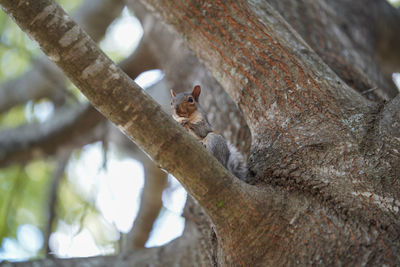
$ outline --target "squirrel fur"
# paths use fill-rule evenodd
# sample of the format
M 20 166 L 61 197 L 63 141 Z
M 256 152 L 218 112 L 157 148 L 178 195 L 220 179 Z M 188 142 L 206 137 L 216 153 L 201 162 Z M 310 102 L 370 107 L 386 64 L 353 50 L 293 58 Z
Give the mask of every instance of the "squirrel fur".
M 199 104 L 199 98 L 201 91 L 201 87 L 197 84 L 192 91 L 193 92 L 175 93 L 172 89 L 171 92 L 172 99 L 171 104 L 173 111 L 173 118 L 179 123 L 193 136 L 204 145 L 209 152 L 226 168 L 230 171 L 237 177 L 242 180 L 245 180 L 247 175 L 247 167 L 243 157 L 233 145 L 229 144 L 223 136 L 215 133 L 210 123 L 208 122 L 206 114 Z

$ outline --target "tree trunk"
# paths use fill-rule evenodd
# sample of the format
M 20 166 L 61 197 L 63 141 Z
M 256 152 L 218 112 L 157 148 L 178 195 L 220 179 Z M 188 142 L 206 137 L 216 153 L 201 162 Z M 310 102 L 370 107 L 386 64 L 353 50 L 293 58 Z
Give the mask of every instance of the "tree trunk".
M 255 175 L 252 182 L 259 188 L 272 190 L 272 196 L 262 196 L 263 204 L 252 213 L 247 211 L 249 217 L 233 218 L 226 233 L 217 233 L 219 245 L 226 254 L 217 261 L 229 265 L 233 263 L 258 264 L 262 262 L 272 265 L 303 263 L 346 264 L 398 263 L 399 205 L 398 181 L 399 166 L 397 150 L 399 145 L 392 133 L 379 126 L 383 105 L 370 102 L 355 91 L 362 92 L 378 84 L 377 90 L 366 97 L 373 100 L 388 99 L 396 94 L 389 80 L 385 80 L 378 61 L 380 40 L 376 34 L 383 22 L 378 23 L 378 16 L 374 16 L 375 27 L 368 31 L 362 28 L 363 14 L 356 18 L 345 16 L 340 17 L 339 8 L 350 13 L 352 5 L 344 2 L 329 5 L 323 1 L 310 3 L 306 1 L 297 5 L 292 1 L 270 1 L 288 17 L 292 14 L 292 23 L 299 22 L 301 13 L 285 12 L 284 6 L 294 6 L 309 5 L 305 11 L 311 13 L 312 7 L 336 15 L 331 18 L 314 11 L 314 18 L 295 24 L 300 29 L 318 20 L 326 23 L 307 40 L 322 55 L 332 55 L 326 61 L 347 84 L 340 80 L 314 53 L 272 7 L 262 1 L 250 1 L 246 3 L 225 2 L 169 1 L 144 1 L 184 36 L 196 54 L 211 69 L 214 76 L 242 110 L 252 134 L 251 170 Z M 339 22 L 357 29 L 367 42 L 358 50 L 360 41 L 345 32 L 338 38 L 333 38 L 327 27 L 335 27 Z M 397 14 L 383 1 L 377 1 L 374 10 L 382 10 L 396 18 Z M 349 56 L 345 57 L 337 53 L 328 54 L 329 47 L 336 47 L 339 52 L 362 59 L 357 62 Z M 317 47 L 318 34 L 329 45 Z M 250 233 L 235 233 L 234 225 L 239 229 L 252 229 Z M 390 143 L 390 148 L 381 147 L 383 143 Z M 237 236 L 230 240 L 226 236 Z M 307 36 L 304 29 L 302 35 Z
M 244 122 L 235 116 L 236 125 L 247 124 L 251 134 L 251 146 L 249 156 L 250 184 L 243 183 L 227 173 L 198 145 L 162 114 L 136 86 L 132 86 L 87 40 L 85 35 L 70 22 L 54 27 L 51 35 L 40 30 L 52 22 L 50 13 L 43 13 L 50 7 L 60 12 L 49 0 L 23 1 L 31 5 L 25 11 L 15 8 L 18 4 L 11 0 L 0 0 L 4 9 L 41 44 L 43 48 L 76 83 L 102 113 L 119 126 L 164 168 L 176 175 L 194 199 L 188 202 L 185 212 L 187 223 L 184 235 L 166 246 L 116 257 L 84 259 L 87 264 L 124 264 L 168 266 L 172 265 L 233 266 L 350 265 L 399 265 L 400 205 L 400 166 L 399 95 L 391 100 L 397 93 L 387 78 L 390 70 L 400 65 L 396 52 L 389 58 L 387 49 L 400 45 L 396 33 L 380 30 L 389 22 L 397 21 L 399 14 L 382 0 L 374 2 L 374 11 L 362 8 L 360 14 L 353 14 L 351 1 L 332 2 L 328 1 L 211 1 L 179 0 L 175 1 L 141 0 L 145 4 L 183 36 L 195 54 L 211 72 L 210 84 L 218 82 L 231 98 L 226 105 L 236 104 L 243 114 Z M 86 48 L 85 53 L 79 54 L 79 61 L 85 64 L 79 67 L 75 51 L 61 48 L 67 43 L 67 47 Z M 224 102 L 208 101 L 209 108 L 225 111 Z M 164 60 L 169 57 L 158 56 L 159 65 L 167 67 L 167 61 L 179 66 L 179 60 Z M 222 129 L 231 127 L 229 120 L 215 120 L 216 126 Z M 73 260 L 64 261 L 48 259 L 47 264 L 73 265 Z M 367 14 L 371 14 L 371 29 L 362 29 Z M 174 83 L 176 69 L 168 69 L 167 76 Z M 209 95 L 223 96 L 218 89 L 208 88 Z M 63 38 L 72 30 L 76 40 Z M 192 65 L 204 70 L 196 58 Z M 184 80 L 182 87 L 191 81 Z M 200 79 L 208 76 L 202 72 Z M 136 7 L 133 0 L 128 3 Z

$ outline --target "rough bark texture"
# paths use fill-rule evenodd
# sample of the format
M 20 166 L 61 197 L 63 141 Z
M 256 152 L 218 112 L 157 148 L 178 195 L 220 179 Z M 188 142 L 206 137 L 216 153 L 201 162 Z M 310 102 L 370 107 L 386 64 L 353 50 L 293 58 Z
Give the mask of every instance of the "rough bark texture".
M 381 105 L 373 105 L 345 85 L 314 53 L 269 5 L 260 1 L 250 1 L 246 4 L 231 2 L 199 3 L 195 1 L 153 2 L 145 1 L 183 34 L 199 58 L 203 59 L 214 75 L 243 111 L 252 133 L 251 167 L 256 176 L 253 182 L 260 187 L 272 189 L 273 199 L 283 201 L 276 206 L 260 207 L 243 222 L 238 223 L 241 230 L 248 223 L 260 232 L 243 234 L 232 240 L 225 240 L 225 235 L 219 236 L 226 258 L 218 261 L 230 264 L 242 261 L 247 264 L 264 262 L 272 265 L 301 263 L 346 264 L 399 263 L 397 240 L 399 232 L 398 155 L 393 154 L 393 148 L 398 149 L 399 143 L 391 137 L 391 148 L 382 148 L 382 137 L 374 130 L 379 121 Z M 241 243 L 234 248 L 228 246 L 237 243 Z
M 181 49 L 182 42 L 164 26 L 156 26 L 146 38 L 167 40 L 159 45 L 150 42 L 149 49 L 159 66 L 166 69 L 167 79 L 181 89 L 199 81 L 209 80 L 210 94 L 204 98 L 209 110 L 225 113 L 235 104 L 239 107 L 250 130 L 252 139 L 249 160 L 252 185 L 241 183 L 226 173 L 164 115 L 102 55 L 91 44 L 86 37 L 71 21 L 58 27 L 47 9 L 51 8 L 59 19 L 60 11 L 49 1 L 20 1 L 20 5 L 29 2 L 27 10 L 10 8 L 17 5 L 10 0 L 0 0 L 7 12 L 12 14 L 24 30 L 29 31 L 42 47 L 86 93 L 93 104 L 129 135 L 162 166 L 174 173 L 195 199 L 188 202 L 185 212 L 187 223 L 184 235 L 165 246 L 112 257 L 99 257 L 83 261 L 88 264 L 108 265 L 163 266 L 182 265 L 219 266 L 366 265 L 383 265 L 394 266 L 400 264 L 400 216 L 399 109 L 400 101 L 394 90 L 386 75 L 399 66 L 398 51 L 389 56 L 387 50 L 399 44 L 398 35 L 387 25 L 399 19 L 398 12 L 382 1 L 368 1 L 374 8 L 374 12 L 345 1 L 267 1 L 202 1 L 188 0 L 168 1 L 142 0 L 151 10 L 183 36 L 195 53 Z M 154 20 L 149 25 L 156 24 L 154 17 L 142 15 L 147 11 L 133 1 L 128 1 L 142 21 Z M 68 266 L 79 265 L 80 260 L 47 260 L 40 263 L 46 266 L 61 264 Z M 210 99 L 227 99 L 219 89 L 218 82 L 233 99 L 222 103 Z M 222 117 L 214 119 L 218 128 L 228 128 Z M 183 51 L 178 58 L 163 56 L 172 51 Z M 362 28 L 366 14 L 371 14 L 368 20 L 372 27 Z M 236 116 L 233 130 L 245 122 Z M 39 28 L 51 27 L 51 32 L 44 34 Z M 210 69 L 213 79 L 196 57 Z M 363 12 L 353 18 L 354 8 Z M 183 71 L 190 65 L 195 71 Z M 358 93 L 376 87 L 367 94 Z M 234 140 L 241 135 L 230 135 Z M 78 57 L 82 66 L 75 63 Z
M 345 0 L 335 1 L 313 1 L 309 0 L 293 1 L 288 0 L 282 1 L 270 0 L 269 2 L 319 55 L 323 61 L 331 67 L 342 80 L 359 92 L 365 92 L 370 89 L 376 88 L 365 93 L 368 98 L 377 100 L 382 99 L 388 100 L 398 93 L 392 81 L 391 75 L 395 69 L 393 62 L 399 64 L 398 49 L 393 48 L 400 43 L 394 26 L 400 22 L 399 13 L 385 1 L 349 1 Z

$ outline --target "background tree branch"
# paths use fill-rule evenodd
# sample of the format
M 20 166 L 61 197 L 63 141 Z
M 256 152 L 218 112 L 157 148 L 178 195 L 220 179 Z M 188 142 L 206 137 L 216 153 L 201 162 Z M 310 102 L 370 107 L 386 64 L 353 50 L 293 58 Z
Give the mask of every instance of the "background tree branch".
M 127 240 L 128 242 L 126 249 L 128 251 L 133 251 L 143 249 L 148 239 L 153 228 L 153 224 L 156 220 L 162 207 L 162 194 L 166 185 L 168 174 L 159 169 L 154 163 L 149 160 L 144 162 L 145 176 L 145 183 L 141 194 L 140 207 L 132 229 L 128 234 Z
M 71 154 L 70 151 L 63 151 L 59 156 L 57 166 L 52 176 L 52 184 L 50 188 L 48 204 L 48 221 L 44 237 L 44 247 L 47 257 L 52 257 L 53 255 L 50 248 L 49 243 L 50 237 L 53 230 L 53 225 L 57 218 L 57 214 L 56 209 L 57 205 L 57 201 L 59 193 L 59 185 L 61 180 L 64 175 L 65 169 Z
M 88 104 L 84 104 L 76 107 L 65 107 L 57 111 L 53 116 L 53 118 L 42 123 L 35 123 L 24 125 L 15 129 L 8 129 L 0 132 L 0 166 L 6 166 L 11 163 L 20 162 L 25 162 L 35 157 L 47 155 L 53 155 L 63 147 L 69 147 L 70 149 L 99 140 L 102 134 L 102 130 L 97 133 L 93 130 L 100 125 L 98 124 L 104 121 L 104 117 Z

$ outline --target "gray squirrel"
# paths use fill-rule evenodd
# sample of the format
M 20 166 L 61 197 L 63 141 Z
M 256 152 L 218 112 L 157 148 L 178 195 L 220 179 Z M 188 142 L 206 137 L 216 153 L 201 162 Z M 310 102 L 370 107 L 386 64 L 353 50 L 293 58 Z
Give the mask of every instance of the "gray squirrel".
M 173 118 L 179 123 L 193 136 L 203 144 L 206 148 L 220 163 L 237 177 L 242 180 L 246 180 L 247 172 L 247 167 L 242 156 L 235 147 L 227 142 L 224 137 L 216 133 L 215 133 L 207 119 L 205 112 L 202 109 L 199 104 L 199 98 L 201 91 L 201 87 L 197 84 L 191 92 L 185 92 L 176 94 L 172 89 L 171 92 L 172 99 L 171 104 L 173 111 Z

